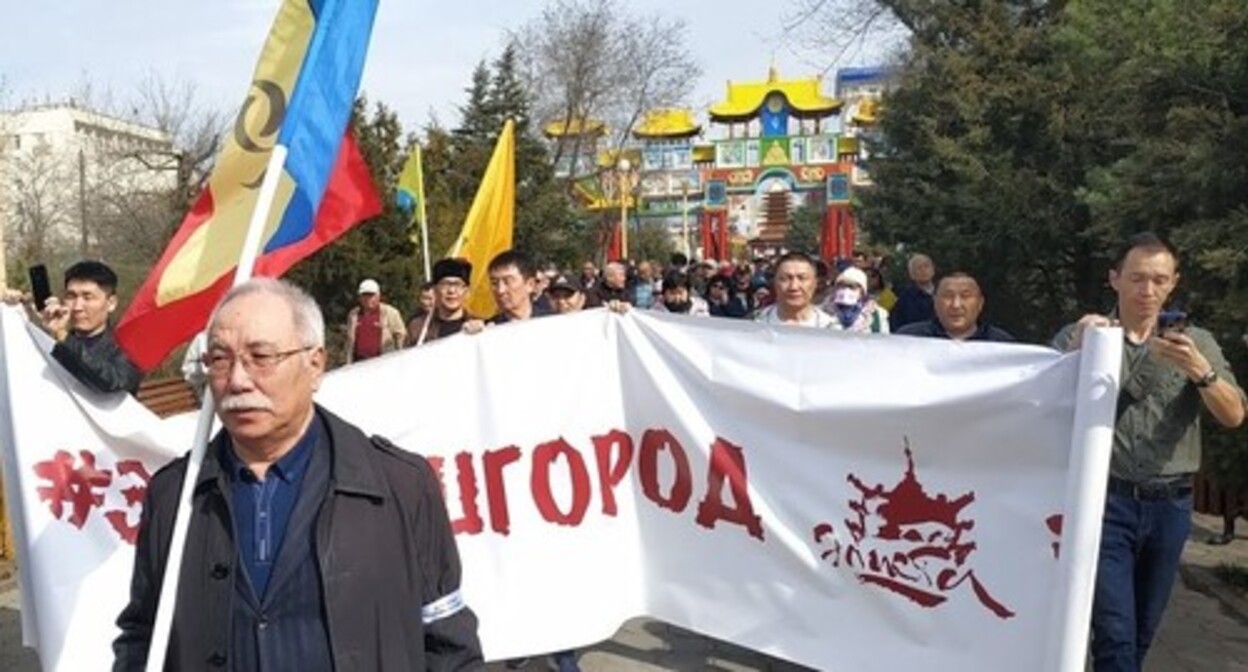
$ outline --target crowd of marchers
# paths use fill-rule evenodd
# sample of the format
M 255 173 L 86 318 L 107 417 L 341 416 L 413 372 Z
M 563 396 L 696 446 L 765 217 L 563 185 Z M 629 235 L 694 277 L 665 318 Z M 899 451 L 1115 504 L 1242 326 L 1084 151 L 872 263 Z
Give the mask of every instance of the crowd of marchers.
M 1090 313 L 1060 330 L 1050 345 L 1064 352 L 1080 348 L 1087 327 L 1119 326 L 1124 334 L 1121 382 L 1094 597 L 1091 648 L 1096 672 L 1140 671 L 1167 603 L 1190 527 L 1194 475 L 1200 467 L 1200 418 L 1203 413 L 1228 429 L 1242 425 L 1248 403 L 1216 340 L 1168 303 L 1180 279 L 1178 253 L 1169 243 L 1148 232 L 1129 239 L 1118 252 L 1108 279 L 1118 302 L 1108 314 Z M 361 353 L 358 315 L 353 314 L 355 359 L 384 351 L 383 343 L 417 345 L 458 332 L 476 333 L 490 325 L 605 305 L 614 310 L 645 309 L 698 316 L 751 319 L 763 323 L 872 334 L 893 334 L 964 341 L 1013 342 L 1012 335 L 982 319 L 986 299 L 976 279 L 967 272 L 950 272 L 938 278 L 933 260 L 918 253 L 906 261 L 910 284 L 894 294 L 865 253 L 833 271 L 822 261 L 797 252 L 741 265 L 687 264 L 677 257 L 664 272 L 652 262 L 609 262 L 601 273 L 587 261 L 578 276 L 537 268 L 522 254 L 509 250 L 492 259 L 487 273 L 498 312 L 485 321 L 464 312 L 463 301 L 472 268 L 463 260 L 443 260 L 436 265 L 427 300 L 405 334 L 398 319 L 394 332 Z M 360 285 L 360 313 L 370 313 L 375 326 L 396 310 L 381 303 L 375 282 L 366 280 Z M 573 651 L 554 653 L 552 662 L 563 672 L 577 670 Z M 377 327 L 365 330 L 375 340 Z M 527 660 L 508 663 L 517 668 Z
M 406 321 L 398 308 L 383 301 L 380 285 L 373 279 L 363 279 L 358 286 L 358 304 L 347 318 L 345 363 L 357 362 L 405 347 L 418 346 L 459 333 L 477 333 L 490 325 L 605 306 L 620 312 L 629 308 L 687 315 L 757 320 L 765 323 L 809 326 L 837 331 L 934 337 L 955 340 L 1014 341 L 1005 330 L 982 321 L 985 299 L 977 280 L 966 272 L 950 272 L 937 280 L 935 265 L 927 255 L 915 254 L 907 262 L 909 282 L 899 294 L 890 287 L 876 261 L 863 252 L 837 266 L 797 252 L 740 263 L 689 262 L 681 255 L 674 255 L 666 266 L 653 261 L 610 261 L 601 268 L 586 260 L 578 272 L 538 265 L 518 251 L 505 251 L 490 261 L 487 276 L 496 311 L 490 315 L 472 315 L 465 306 L 473 270 L 468 260 L 447 258 L 434 263 L 431 280 L 421 288 L 420 300 Z
M 167 653 L 174 669 L 461 669 L 481 667 L 475 616 L 461 598 L 459 561 L 436 480 L 426 460 L 364 433 L 315 403 L 312 397 L 328 364 L 324 321 L 315 300 L 285 281 L 255 279 L 229 292 L 219 305 L 183 369 L 206 384 L 224 429 L 213 441 L 193 496 L 186 563 Z M 464 307 L 474 269 L 463 259 L 440 259 L 410 320 L 382 300 L 382 288 L 371 278 L 358 284 L 358 305 L 347 318 L 347 363 L 450 337 L 465 338 L 506 323 L 602 306 L 615 311 L 645 310 L 868 334 L 891 334 L 963 341 L 1012 342 L 1011 335 L 984 320 L 985 297 L 974 276 L 963 271 L 938 276 L 932 259 L 916 253 L 906 261 L 910 283 L 894 293 L 865 253 L 834 267 L 797 252 L 741 264 L 610 262 L 601 270 L 587 261 L 576 274 L 535 265 L 519 251 L 505 251 L 490 261 L 486 273 L 495 308 L 491 315 L 472 315 Z M 1061 351 L 1078 350 L 1089 327 L 1121 327 L 1123 354 L 1093 602 L 1091 652 L 1096 672 L 1140 670 L 1168 600 L 1191 524 L 1193 477 L 1201 465 L 1201 415 L 1228 429 L 1243 424 L 1248 402 L 1214 337 L 1169 303 L 1181 278 L 1178 252 L 1166 241 L 1146 232 L 1131 238 L 1118 250 L 1107 280 L 1118 298 L 1108 313 L 1088 313 L 1061 329 L 1049 345 Z M 134 392 L 142 376 L 114 341 L 109 317 L 117 305 L 115 274 L 101 262 L 86 261 L 67 269 L 63 293 L 30 310 L 55 341 L 50 355 L 68 372 L 97 393 Z M 161 469 L 151 480 L 140 525 L 130 602 L 120 616 L 114 670 L 140 669 L 146 662 L 185 457 Z M 575 651 L 561 651 L 551 661 L 563 672 L 578 670 Z M 30 298 L 8 290 L 6 303 L 30 302 Z

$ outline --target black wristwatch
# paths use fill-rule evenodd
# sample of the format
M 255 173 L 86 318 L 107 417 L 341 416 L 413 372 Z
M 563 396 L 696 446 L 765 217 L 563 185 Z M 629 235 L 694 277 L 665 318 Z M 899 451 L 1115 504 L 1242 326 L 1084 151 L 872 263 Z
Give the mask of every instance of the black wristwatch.
M 1216 370 L 1210 369 L 1208 372 L 1193 382 L 1199 388 L 1206 388 L 1210 386 L 1218 380 L 1219 376 Z

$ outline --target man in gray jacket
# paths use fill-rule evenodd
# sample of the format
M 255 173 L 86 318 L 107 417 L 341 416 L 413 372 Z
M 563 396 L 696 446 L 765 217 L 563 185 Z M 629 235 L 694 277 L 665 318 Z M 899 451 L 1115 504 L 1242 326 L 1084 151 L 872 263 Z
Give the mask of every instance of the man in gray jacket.
M 1180 279 L 1178 256 L 1173 247 L 1152 233 L 1141 233 L 1126 242 L 1108 275 L 1117 296 L 1117 306 L 1111 315 L 1088 314 L 1063 329 L 1053 341 L 1058 350 L 1078 350 L 1088 328 L 1116 325 L 1124 332 L 1121 377 L 1093 604 L 1091 648 L 1095 672 L 1140 671 L 1170 595 L 1191 525 L 1193 476 L 1200 466 L 1202 413 L 1227 429 L 1238 427 L 1245 419 L 1246 401 L 1217 342 L 1208 331 L 1188 324 L 1186 315 L 1165 309 Z

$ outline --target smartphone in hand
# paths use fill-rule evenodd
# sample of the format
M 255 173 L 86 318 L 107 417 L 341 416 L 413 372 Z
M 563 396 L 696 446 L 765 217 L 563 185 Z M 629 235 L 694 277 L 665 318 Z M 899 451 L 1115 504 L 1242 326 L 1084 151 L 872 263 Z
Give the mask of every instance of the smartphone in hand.
M 45 309 L 47 301 L 52 295 L 51 287 L 48 273 L 46 265 L 42 264 L 37 264 L 30 267 L 28 270 L 35 307 L 38 312 L 42 312 Z
M 1188 325 L 1188 313 L 1181 311 L 1162 311 L 1158 316 L 1156 332 L 1162 334 L 1168 331 L 1184 331 Z

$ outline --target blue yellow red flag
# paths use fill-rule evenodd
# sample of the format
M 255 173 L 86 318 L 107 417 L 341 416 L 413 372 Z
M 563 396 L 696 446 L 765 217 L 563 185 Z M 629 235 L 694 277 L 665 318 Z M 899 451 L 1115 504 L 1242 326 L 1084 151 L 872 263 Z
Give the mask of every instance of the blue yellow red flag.
M 472 263 L 472 273 L 469 294 L 464 305 L 472 315 L 485 316 L 494 314 L 496 309 L 488 278 L 488 264 L 496 255 L 512 247 L 515 210 L 515 123 L 509 119 L 505 124 L 459 236 L 448 256 L 466 259 Z
M 380 212 L 380 202 L 364 161 L 347 127 L 358 88 L 378 0 L 283 0 L 260 56 L 248 94 L 205 187 L 162 256 L 131 303 L 117 328 L 117 339 L 135 364 L 147 371 L 158 365 L 172 350 L 203 328 L 211 310 L 231 282 L 240 258 L 249 221 L 273 147 L 278 143 L 289 149 L 273 207 L 265 225 L 262 251 L 253 273 L 275 277 L 361 221 Z

